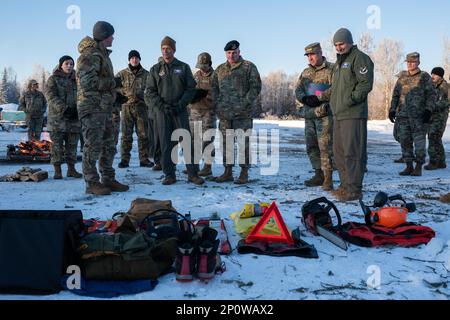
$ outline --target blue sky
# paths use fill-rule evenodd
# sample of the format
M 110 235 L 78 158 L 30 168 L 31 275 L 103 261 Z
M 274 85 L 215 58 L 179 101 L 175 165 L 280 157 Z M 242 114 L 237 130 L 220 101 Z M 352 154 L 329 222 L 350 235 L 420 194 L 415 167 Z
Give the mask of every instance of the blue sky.
M 116 29 L 112 58 L 116 72 L 126 66 L 128 51 L 135 48 L 141 52 L 144 67 L 148 68 L 155 63 L 160 54 L 160 41 L 166 34 L 177 40 L 177 58 L 195 67 L 196 57 L 201 52 L 206 51 L 212 54 L 214 66 L 225 61 L 223 46 L 230 40 L 236 39 L 241 42 L 242 55 L 256 64 L 263 75 L 275 70 L 283 70 L 290 75 L 300 71 L 307 65 L 302 50 L 309 43 L 326 39 L 339 28 L 345 26 L 353 32 L 355 41 L 361 33 L 369 31 L 377 41 L 387 36 L 404 42 L 405 52 L 418 51 L 422 54 L 422 69 L 429 71 L 442 62 L 442 37 L 450 34 L 448 15 L 450 11 L 450 0 L 409 1 L 403 0 L 394 1 L 376 0 L 307 1 L 297 0 L 260 1 L 252 0 L 231 1 L 195 0 L 149 1 L 137 0 L 133 1 L 99 0 L 92 1 L 78 0 L 18 0 L 14 1 L 2 1 L 0 15 L 0 68 L 7 66 L 14 67 L 20 81 L 29 76 L 34 64 L 41 64 L 47 69 L 53 69 L 61 55 L 68 54 L 78 58 L 77 45 L 84 36 L 91 35 L 93 24 L 98 20 L 110 21 Z M 69 5 L 78 5 L 81 10 L 81 30 L 67 30 L 66 23 L 69 16 L 66 12 Z M 366 11 L 370 5 L 377 5 L 381 11 L 381 29 L 368 30 L 366 23 L 369 15 Z

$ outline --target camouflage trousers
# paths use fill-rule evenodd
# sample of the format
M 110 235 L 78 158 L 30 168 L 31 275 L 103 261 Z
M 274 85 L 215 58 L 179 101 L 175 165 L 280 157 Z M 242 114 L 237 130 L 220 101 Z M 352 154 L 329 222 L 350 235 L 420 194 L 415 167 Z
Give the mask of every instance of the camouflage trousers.
M 133 141 L 133 134 L 135 129 L 138 137 L 138 142 L 139 158 L 141 162 L 149 159 L 149 138 L 148 108 L 144 105 L 125 105 L 122 107 L 121 124 L 122 129 L 121 150 L 121 156 L 122 162 L 129 163 L 131 157 L 131 153 Z
M 307 153 L 311 162 L 313 169 L 317 170 L 321 169 L 324 171 L 333 171 L 332 158 L 332 147 L 333 149 L 332 139 L 333 121 L 331 116 L 327 116 L 322 118 L 310 119 L 305 119 L 305 132 Z
M 152 112 L 151 117 L 149 117 L 149 149 L 150 157 L 154 159 L 153 160 L 155 164 L 160 164 L 161 162 L 161 149 L 160 142 L 158 136 L 158 127 L 157 122 L 155 118 L 154 111 L 150 111 Z
M 215 156 L 214 140 L 215 140 L 216 119 L 215 113 L 209 110 L 200 110 L 190 109 L 190 128 L 192 136 L 192 142 L 195 148 L 198 141 L 203 141 L 202 145 L 196 148 L 197 150 L 202 152 L 204 160 L 206 164 L 212 164 L 214 160 Z M 213 129 L 214 133 L 211 137 L 205 137 L 206 131 Z M 201 137 L 199 136 L 201 133 Z
M 426 141 L 427 125 L 423 123 L 422 118 L 396 118 L 396 124 L 398 121 L 398 135 L 400 142 L 402 150 L 402 156 L 405 162 L 413 162 L 414 158 L 418 163 L 425 163 L 426 155 Z
M 50 137 L 53 143 L 52 149 L 51 160 L 52 165 L 61 165 L 64 161 L 64 157 L 67 164 L 75 164 L 77 160 L 77 149 L 80 133 L 58 132 L 54 132 L 50 132 Z
M 97 171 L 97 160 L 99 163 L 99 168 L 103 182 L 115 180 L 115 171 L 113 167 L 113 162 L 116 151 L 114 140 L 114 130 L 111 113 L 94 113 L 86 116 L 81 119 L 82 129 L 84 141 L 83 158 L 83 174 L 87 184 L 100 181 L 99 175 Z
M 235 155 L 235 142 L 238 142 L 239 150 L 237 162 L 241 168 L 249 168 L 251 163 L 250 140 L 250 136 L 245 136 L 245 139 L 241 139 L 234 137 L 235 133 L 232 131 L 227 133 L 227 130 L 236 130 L 240 129 L 245 132 L 249 130 L 253 129 L 253 119 L 237 119 L 233 120 L 220 120 L 219 129 L 221 136 L 223 147 L 222 154 L 223 152 L 223 163 L 225 167 L 229 166 L 233 166 L 236 164 Z M 232 141 L 231 145 L 228 144 L 227 141 Z
M 114 137 L 114 143 L 116 147 L 119 141 L 120 125 L 121 120 L 120 117 L 120 111 L 113 111 L 112 116 L 113 127 Z
M 43 132 L 43 124 L 44 118 L 35 118 L 27 117 L 26 122 L 27 122 L 28 130 L 28 139 L 29 141 L 34 140 L 40 141 L 42 130 Z
M 393 136 L 396 141 L 400 143 L 399 130 L 399 122 L 397 121 L 395 121 L 393 129 Z
M 428 154 L 431 162 L 438 163 L 445 163 L 446 159 L 445 154 L 445 150 L 442 142 L 442 138 L 445 131 L 449 113 L 448 110 L 437 114 L 433 114 L 431 121 L 428 128 Z

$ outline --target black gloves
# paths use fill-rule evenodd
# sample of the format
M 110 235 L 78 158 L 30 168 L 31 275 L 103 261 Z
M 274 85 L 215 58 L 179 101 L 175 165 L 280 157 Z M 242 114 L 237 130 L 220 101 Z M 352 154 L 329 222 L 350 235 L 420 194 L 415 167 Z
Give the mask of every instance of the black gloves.
M 430 121 L 432 115 L 431 111 L 427 110 L 425 110 L 423 115 L 422 118 L 424 124 L 428 124 Z
M 193 104 L 198 102 L 207 96 L 209 92 L 207 91 L 209 90 L 200 89 L 196 89 L 195 94 L 191 102 Z
M 127 103 L 129 99 L 125 96 L 119 92 L 117 92 L 116 95 L 116 99 L 115 103 L 123 105 L 121 104 L 123 104 Z
M 395 111 L 390 111 L 389 114 L 389 120 L 393 123 L 395 123 L 396 113 Z
M 321 105 L 322 104 L 319 100 L 317 96 L 313 95 L 307 95 L 309 96 L 304 96 L 301 101 L 302 103 L 311 107 L 317 107 Z
M 121 77 L 116 77 L 114 78 L 115 82 L 115 88 L 122 88 L 123 86 L 122 82 Z
M 68 120 L 78 120 L 78 112 L 76 107 L 69 107 L 65 109 L 63 113 L 63 117 Z

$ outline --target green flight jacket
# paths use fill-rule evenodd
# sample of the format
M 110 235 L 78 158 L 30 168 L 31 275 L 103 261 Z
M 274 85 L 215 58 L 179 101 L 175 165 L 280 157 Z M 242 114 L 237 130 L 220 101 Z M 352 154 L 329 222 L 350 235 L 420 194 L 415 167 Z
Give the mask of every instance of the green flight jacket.
M 374 79 L 374 65 L 369 56 L 359 50 L 355 44 L 348 54 L 342 55 L 337 54 L 337 60 L 334 66 L 332 78 L 332 89 L 330 101 L 330 105 L 332 109 L 333 116 L 338 120 L 353 119 L 368 119 L 368 94 L 372 91 Z
M 173 106 L 177 107 L 180 111 L 184 109 L 185 110 L 192 100 L 195 94 L 196 83 L 189 65 L 178 60 L 174 59 L 170 64 L 167 64 L 163 61 L 159 62 L 151 68 L 147 79 L 145 93 L 145 100 L 146 104 L 163 112 Z

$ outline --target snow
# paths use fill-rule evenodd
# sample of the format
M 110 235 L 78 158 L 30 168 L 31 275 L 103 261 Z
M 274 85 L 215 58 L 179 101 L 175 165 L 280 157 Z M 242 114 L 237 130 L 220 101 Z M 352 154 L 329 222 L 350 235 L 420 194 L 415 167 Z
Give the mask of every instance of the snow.
M 16 104 L 0 104 L 0 108 L 4 109 L 1 111 L 17 111 L 18 105 Z
M 117 193 L 107 197 L 96 197 L 84 194 L 85 186 L 82 180 L 67 179 L 60 181 L 50 179 L 40 183 L 0 183 L 0 209 L 82 209 L 85 218 L 110 218 L 116 211 L 127 211 L 133 199 L 141 197 L 173 201 L 173 205 L 181 212 L 191 212 L 193 218 L 207 216 L 216 211 L 225 221 L 233 248 L 240 239 L 234 232 L 230 214 L 241 209 L 246 202 L 276 201 L 286 223 L 291 230 L 300 225 L 303 240 L 314 245 L 318 251 L 320 259 L 305 259 L 294 257 L 279 258 L 253 255 L 240 255 L 235 251 L 229 256 L 221 256 L 227 267 L 226 272 L 207 284 L 197 281 L 187 284 L 177 283 L 173 274 L 161 277 L 155 291 L 118 298 L 137 300 L 187 300 L 191 299 L 218 300 L 227 299 L 236 300 L 363 299 L 446 299 L 450 298 L 449 281 L 450 259 L 450 205 L 443 204 L 436 200 L 439 195 L 450 191 L 450 168 L 436 171 L 424 171 L 423 177 L 402 177 L 397 174 L 404 166 L 392 163 L 400 154 L 400 147 L 392 137 L 392 124 L 388 121 L 370 121 L 368 127 L 368 172 L 364 181 L 364 201 L 370 203 L 377 191 L 385 191 L 391 194 L 400 193 L 409 201 L 415 201 L 418 211 L 408 216 L 408 220 L 432 227 L 436 232 L 436 236 L 428 245 L 411 248 L 386 247 L 380 248 L 363 248 L 351 245 L 346 253 L 324 239 L 307 233 L 300 221 L 300 210 L 304 202 L 322 196 L 335 200 L 332 195 L 317 188 L 306 188 L 302 182 L 311 176 L 312 171 L 306 152 L 303 121 L 269 121 L 257 120 L 255 124 L 256 129 L 278 129 L 280 133 L 280 166 L 278 174 L 270 176 L 260 175 L 259 165 L 251 169 L 250 176 L 252 183 L 246 186 L 236 186 L 232 184 L 219 184 L 209 181 L 202 188 L 187 183 L 180 164 L 177 172 L 179 183 L 165 188 L 160 182 L 161 174 L 138 166 L 136 137 L 134 143 L 131 168 L 116 170 L 118 180 L 131 185 L 128 193 Z M 336 202 L 344 221 L 363 221 L 363 214 L 357 202 L 343 203 Z M 6 146 L 26 138 L 26 131 L 15 131 L 10 133 L 0 132 L 0 158 L 6 155 Z M 22 164 L 0 163 L 0 176 L 18 171 Z M 59 294 L 41 298 L 59 300 L 85 299 L 66 291 Z M 444 139 L 446 150 L 450 150 L 450 132 L 448 124 Z M 36 297 L 3 295 L 0 299 L 36 299 Z M 48 170 L 51 178 L 54 169 L 48 164 L 37 164 L 32 166 Z M 215 165 L 213 169 L 215 175 L 222 174 L 223 167 Z M 121 160 L 117 154 L 114 166 Z M 380 275 L 378 287 L 376 274 Z

